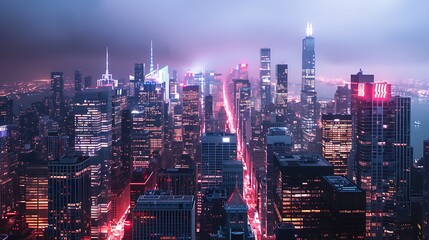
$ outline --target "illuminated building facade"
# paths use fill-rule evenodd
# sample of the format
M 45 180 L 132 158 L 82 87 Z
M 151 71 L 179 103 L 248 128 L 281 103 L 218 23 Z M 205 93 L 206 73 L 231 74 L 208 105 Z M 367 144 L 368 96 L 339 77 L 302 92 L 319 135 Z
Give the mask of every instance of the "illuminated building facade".
M 347 84 L 344 86 L 338 86 L 336 92 L 335 91 L 334 101 L 335 107 L 334 107 L 336 115 L 337 114 L 350 114 L 351 112 L 350 103 L 351 105 L 351 99 L 350 89 L 349 89 Z
M 132 239 L 136 240 L 141 239 L 184 239 L 195 240 L 195 203 L 194 196 L 190 195 L 143 195 L 139 197 L 133 212 Z
M 131 136 L 128 137 L 131 139 L 131 151 L 132 163 L 133 169 L 140 168 L 145 168 L 149 167 L 149 162 L 151 157 L 150 138 L 150 133 L 146 130 L 145 125 L 145 115 L 143 111 L 134 110 L 131 112 L 132 116 L 132 127 Z
M 65 157 L 54 161 L 50 161 L 48 165 L 48 173 L 49 177 L 48 184 L 48 204 L 49 208 L 48 223 L 48 228 L 49 236 L 53 239 L 82 239 L 90 237 L 90 200 L 90 178 L 91 170 L 90 165 L 91 157 Z
M 144 85 L 143 83 L 144 89 L 140 92 L 139 101 L 139 105 L 142 106 L 144 119 L 143 122 L 144 130 L 149 131 L 150 151 L 152 155 L 156 151 L 157 153 L 162 154 L 164 150 L 163 139 L 164 141 L 164 130 L 163 126 L 164 122 L 164 110 L 163 89 L 160 88 L 159 85 L 154 82 L 150 81 L 145 81 Z
M 356 182 L 359 187 L 363 189 L 366 193 L 367 221 L 367 237 L 372 239 L 391 238 L 396 230 L 396 206 L 397 202 L 396 173 L 396 164 L 394 143 L 395 137 L 395 107 L 391 100 L 390 84 L 386 83 L 358 83 L 356 109 L 356 153 L 354 161 L 356 165 Z
M 34 229 L 35 236 L 39 238 L 43 238 L 45 229 L 48 227 L 48 162 L 44 161 L 37 161 L 34 158 L 31 163 L 23 165 L 19 171 L 20 202 L 20 207 L 23 215 L 29 228 Z
M 290 223 L 294 225 L 298 239 L 318 239 L 323 238 L 321 225 L 325 219 L 323 218 L 326 214 L 324 205 L 321 198 L 322 190 L 321 182 L 322 176 L 333 175 L 333 166 L 323 158 L 311 155 L 285 155 L 275 154 L 275 196 L 274 200 L 275 218 L 272 224 L 276 226 L 280 223 Z
M 315 40 L 312 34 L 312 25 L 308 23 L 307 28 L 307 36 L 303 39 L 302 46 L 302 78 L 301 101 L 301 127 L 303 135 L 303 148 L 307 150 L 309 142 L 313 142 L 316 136 L 317 123 L 318 117 L 316 105 L 317 103 L 317 94 L 315 88 Z
M 80 156 L 89 156 L 93 157 L 90 164 L 91 166 L 91 217 L 92 221 L 91 226 L 91 233 L 93 237 L 103 238 L 109 235 L 109 218 L 111 203 L 109 194 L 111 187 L 112 143 L 112 104 L 113 92 L 110 87 L 100 87 L 96 89 L 89 89 L 76 93 L 75 98 L 74 112 L 75 136 L 75 152 Z
M 63 73 L 61 72 L 51 72 L 51 87 L 52 107 L 50 108 L 50 112 L 51 118 L 52 118 L 57 121 L 59 120 L 64 112 L 63 113 L 64 95 L 63 93 L 64 89 L 64 80 Z
M 183 140 L 184 144 L 184 149 L 193 157 L 196 151 L 195 146 L 198 142 L 200 137 L 200 131 L 201 121 L 200 114 L 201 104 L 199 98 L 199 86 L 195 85 L 189 86 L 184 86 L 182 91 L 183 95 L 182 100 L 182 105 L 183 109 L 182 116 Z
M 276 102 L 276 112 L 278 115 L 285 116 L 287 112 L 287 108 L 288 88 L 288 65 L 286 64 L 277 64 L 276 67 L 276 76 L 277 80 L 276 85 L 276 94 L 275 98 Z
M 322 156 L 331 163 L 334 167 L 334 174 L 337 175 L 348 176 L 347 161 L 349 157 L 352 146 L 352 119 L 351 115 L 335 114 L 323 114 L 322 117 Z
M 204 121 L 205 127 L 204 125 L 205 132 L 211 132 L 215 131 L 214 129 L 214 125 L 213 104 L 213 96 L 211 95 L 207 95 L 204 99 Z
M 206 188 L 215 187 L 222 187 L 222 168 L 224 161 L 232 160 L 237 158 L 237 144 L 236 135 L 228 133 L 220 132 L 215 132 L 211 133 L 205 133 L 202 138 L 201 167 L 201 188 L 203 192 Z
M 261 87 L 260 91 L 261 99 L 261 104 L 262 110 L 272 102 L 271 89 L 271 49 L 269 48 L 264 48 L 260 49 L 260 75 Z
M 274 222 L 275 216 L 274 204 L 275 194 L 275 154 L 285 154 L 290 153 L 292 144 L 291 135 L 289 131 L 286 127 L 272 127 L 268 129 L 265 141 L 266 141 L 266 162 L 265 160 L 266 168 L 266 189 L 267 194 L 266 203 L 264 201 L 262 210 L 264 213 L 262 214 L 267 216 L 267 232 L 268 236 L 274 236 L 274 227 L 276 226 L 271 224 Z
M 366 209 L 365 192 L 344 176 L 322 176 L 321 187 L 322 192 L 321 197 L 326 206 L 326 214 L 321 226 L 323 234 L 328 235 L 327 239 L 365 239 L 365 215 Z
M 14 123 L 13 122 L 13 100 L 8 98 L 7 96 L 0 96 L 0 126 L 10 124 Z
M 134 96 L 138 97 L 140 93 L 140 92 L 143 88 L 143 84 L 145 79 L 144 64 L 142 63 L 136 63 L 134 66 L 134 79 L 131 81 L 130 79 L 130 96 Z

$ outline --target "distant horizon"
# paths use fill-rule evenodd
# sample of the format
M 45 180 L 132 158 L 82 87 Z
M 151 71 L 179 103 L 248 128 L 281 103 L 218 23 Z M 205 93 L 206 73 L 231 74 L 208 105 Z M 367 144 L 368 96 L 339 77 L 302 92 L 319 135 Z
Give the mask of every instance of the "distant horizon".
M 404 0 L 394 0 L 347 2 L 336 0 L 321 3 L 308 0 L 290 3 L 278 0 L 268 3 L 253 1 L 225 1 L 209 2 L 189 1 L 185 3 L 172 1 L 149 1 L 145 2 L 135 1 L 118 2 L 113 0 L 87 2 L 81 0 L 65 3 L 47 0 L 37 1 L 1 1 L 0 6 L 0 24 L 2 31 L 0 64 L 2 68 L 1 82 L 25 81 L 48 78 L 50 71 L 60 70 L 64 72 L 66 78 L 72 78 L 74 69 L 80 68 L 84 74 L 96 78 L 104 72 L 104 48 L 109 45 L 111 56 L 111 71 L 116 78 L 126 78 L 133 73 L 133 63 L 149 63 L 150 40 L 153 40 L 155 64 L 168 65 L 182 74 L 188 69 L 210 69 L 224 74 L 238 63 L 248 62 L 250 76 L 258 77 L 259 48 L 271 47 L 272 64 L 288 63 L 290 72 L 290 83 L 301 83 L 301 42 L 306 34 L 306 24 L 311 21 L 316 42 L 316 78 L 323 77 L 331 79 L 341 78 L 347 79 L 361 68 L 367 73 L 374 74 L 377 79 L 394 83 L 410 79 L 429 82 L 425 70 L 429 64 L 429 44 L 429 23 L 426 12 L 429 2 L 420 0 L 412 4 Z

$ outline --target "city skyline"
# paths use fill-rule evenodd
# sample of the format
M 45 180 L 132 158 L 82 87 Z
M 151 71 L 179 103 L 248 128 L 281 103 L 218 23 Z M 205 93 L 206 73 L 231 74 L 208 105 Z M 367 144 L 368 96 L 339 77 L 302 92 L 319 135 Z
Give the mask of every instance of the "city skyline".
M 133 72 L 131 64 L 142 61 L 149 67 L 150 41 L 153 40 L 155 64 L 167 65 L 183 74 L 189 68 L 197 72 L 203 69 L 227 73 L 230 67 L 242 62 L 249 63 L 250 77 L 258 77 L 258 49 L 268 47 L 272 49 L 272 64 L 288 63 L 291 83 L 300 83 L 300 41 L 305 35 L 305 24 L 312 21 L 314 34 L 318 40 L 316 47 L 318 67 L 316 78 L 339 79 L 348 80 L 349 74 L 359 68 L 376 73 L 380 81 L 398 82 L 409 79 L 427 81 L 423 68 L 429 63 L 425 55 L 429 48 L 425 43 L 429 39 L 428 21 L 422 6 L 429 4 L 422 1 L 417 4 L 407 4 L 404 0 L 390 1 L 361 1 L 357 3 L 344 3 L 336 0 L 322 3 L 303 1 L 298 3 L 276 2 L 267 5 L 255 1 L 245 2 L 239 1 L 227 4 L 194 2 L 178 3 L 169 1 L 160 3 L 131 1 L 124 3 L 105 1 L 58 3 L 50 1 L 16 3 L 11 1 L 1 2 L 0 19 L 3 38 L 0 42 L 4 52 L 0 58 L 4 71 L 1 82 L 21 81 L 48 78 L 47 72 L 56 69 L 64 71 L 66 81 L 72 80 L 74 69 L 81 68 L 84 75 L 98 76 L 104 69 L 103 63 L 105 47 L 109 46 L 111 55 L 111 71 L 119 78 L 127 79 Z M 337 9 L 333 17 L 325 17 L 332 9 Z M 258 12 L 261 17 L 256 19 L 254 12 Z M 18 68 L 31 70 L 19 72 Z

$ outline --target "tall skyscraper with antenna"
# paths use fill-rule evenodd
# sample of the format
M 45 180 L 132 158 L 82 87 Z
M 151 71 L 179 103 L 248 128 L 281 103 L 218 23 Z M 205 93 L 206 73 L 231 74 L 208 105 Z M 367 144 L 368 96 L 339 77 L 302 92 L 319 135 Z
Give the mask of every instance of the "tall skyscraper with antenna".
M 112 73 L 111 75 L 109 72 L 109 59 L 108 46 L 106 49 L 106 70 L 105 74 L 102 74 L 102 78 L 98 80 L 97 81 L 97 87 L 107 86 L 111 86 L 112 88 L 113 89 L 117 87 L 118 87 L 118 80 L 113 79 Z
M 303 145 L 304 149 L 308 149 L 308 143 L 314 141 L 316 136 L 316 132 L 318 115 L 316 109 L 317 97 L 317 93 L 315 89 L 315 40 L 312 34 L 312 27 L 311 23 L 307 23 L 307 36 L 303 39 L 302 52 L 302 78 L 301 101 L 301 127 L 303 135 Z

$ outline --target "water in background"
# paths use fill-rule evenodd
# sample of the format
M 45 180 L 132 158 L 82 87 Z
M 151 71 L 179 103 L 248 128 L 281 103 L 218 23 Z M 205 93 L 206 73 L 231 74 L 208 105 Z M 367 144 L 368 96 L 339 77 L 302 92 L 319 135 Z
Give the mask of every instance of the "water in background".
M 411 145 L 414 149 L 414 159 L 420 159 L 423 155 L 423 140 L 429 139 L 429 101 L 425 100 L 421 100 L 413 98 L 411 105 Z M 414 123 L 415 121 L 419 121 L 421 124 L 416 126 Z

